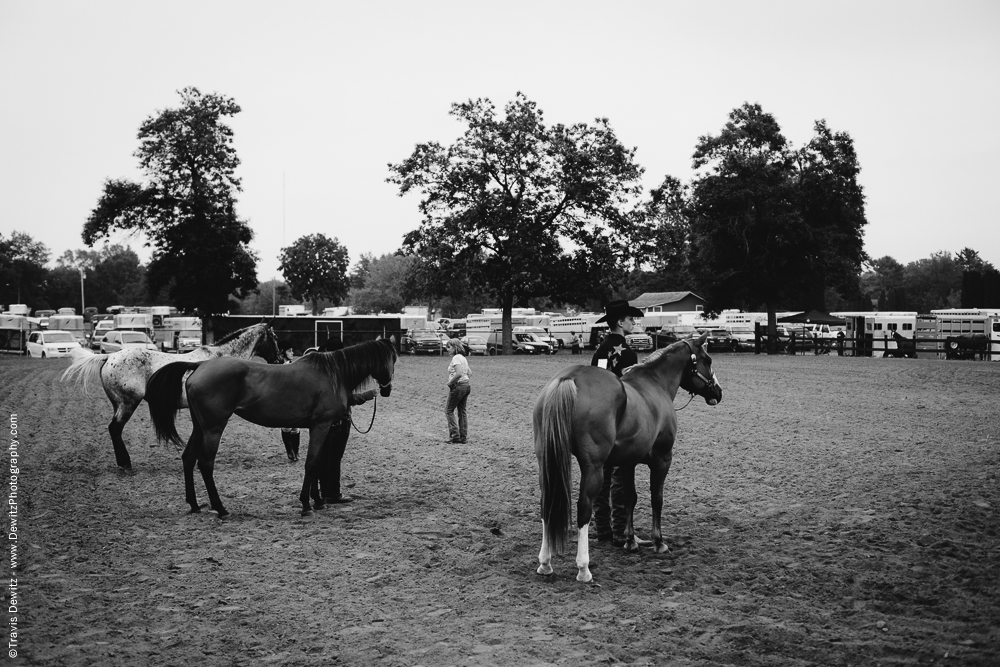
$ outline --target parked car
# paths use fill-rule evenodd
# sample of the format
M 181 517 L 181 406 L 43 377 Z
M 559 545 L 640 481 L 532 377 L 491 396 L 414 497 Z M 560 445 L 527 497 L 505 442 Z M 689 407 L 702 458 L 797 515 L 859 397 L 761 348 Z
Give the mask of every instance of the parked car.
M 411 354 L 419 354 L 421 353 L 443 355 L 444 343 L 441 332 L 429 329 L 412 329 L 408 332 L 404 342 L 405 350 Z
M 465 355 L 486 355 L 488 350 L 486 337 L 473 335 L 474 336 L 465 336 L 460 339 L 465 349 Z
M 107 319 L 101 319 L 96 322 L 92 333 L 90 337 L 90 348 L 93 350 L 99 350 L 101 341 L 107 333 L 114 329 L 114 318 L 109 316 Z
M 546 343 L 540 340 L 533 333 L 514 333 L 512 346 L 514 354 L 522 354 L 541 355 L 551 353 L 551 347 Z M 496 331 L 491 333 L 487 339 L 487 343 L 488 355 L 503 354 L 503 338 L 500 331 Z
M 113 330 L 106 334 L 100 343 L 100 352 L 104 354 L 109 354 L 126 349 L 135 348 L 153 350 L 157 350 L 157 347 L 145 332 L 124 330 L 123 331 Z
M 737 343 L 740 349 L 753 349 L 755 344 L 755 335 L 754 328 L 748 325 L 731 325 L 728 329 L 731 336 Z
M 79 349 L 80 345 L 72 332 L 61 330 L 43 330 L 30 332 L 26 345 L 28 356 L 38 358 L 69 357 L 74 349 Z
M 715 328 L 709 330 L 709 336 L 707 340 L 707 346 L 709 351 L 723 350 L 730 351 L 738 351 L 740 344 L 736 341 L 728 330 L 724 328 Z
M 174 349 L 179 353 L 189 352 L 201 346 L 202 344 L 202 330 L 190 329 L 192 330 L 181 330 L 174 333 Z
M 539 340 L 549 345 L 553 353 L 559 349 L 564 345 L 562 340 L 552 335 L 543 328 L 535 326 L 519 326 L 512 329 L 513 333 L 528 333 L 532 334 Z
M 785 326 L 777 326 L 776 333 L 776 345 L 778 351 L 786 351 L 789 345 L 791 337 L 790 331 Z M 766 350 L 768 337 L 767 328 L 762 325 L 761 342 L 762 347 Z
M 656 335 L 656 347 L 659 349 L 683 339 L 694 335 L 697 331 L 694 326 L 686 325 L 668 325 L 663 327 Z
M 626 341 L 632 350 L 648 350 L 652 349 L 653 345 L 652 337 L 644 332 L 634 332 L 634 333 L 626 335 Z

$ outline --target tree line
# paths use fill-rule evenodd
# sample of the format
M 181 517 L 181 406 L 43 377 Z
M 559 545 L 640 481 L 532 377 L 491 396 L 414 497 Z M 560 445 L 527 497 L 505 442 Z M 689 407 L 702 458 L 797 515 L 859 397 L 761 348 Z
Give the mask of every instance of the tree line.
M 96 307 L 146 300 L 205 315 L 226 312 L 274 311 L 276 298 L 307 301 L 315 312 L 325 305 L 351 304 L 358 313 L 399 312 L 404 304 L 423 301 L 442 314 L 461 315 L 488 306 L 501 306 L 507 331 L 513 307 L 595 310 L 611 298 L 629 298 L 645 291 L 693 291 L 707 299 L 710 311 L 731 308 L 769 312 L 772 327 L 777 310 L 926 310 L 954 305 L 991 306 L 998 294 L 997 271 L 970 249 L 939 253 L 904 266 L 890 257 L 871 259 L 864 253 L 865 197 L 857 178 L 861 168 L 850 135 L 816 120 L 811 140 L 799 147 L 786 140 L 775 117 L 750 102 L 732 110 L 719 133 L 700 137 L 692 154 L 692 174 L 686 182 L 671 174 L 647 194 L 642 191 L 635 149 L 623 146 L 606 117 L 570 125 L 547 123 L 539 106 L 520 93 L 500 110 L 488 98 L 453 104 L 450 112 L 463 130 L 453 144 L 420 143 L 401 162 L 389 164 L 387 179 L 402 196 L 417 196 L 421 222 L 392 254 L 363 256 L 351 267 L 348 250 L 336 237 L 320 233 L 302 237 L 279 253 L 283 284 L 257 282 L 251 227 L 236 214 L 239 161 L 226 120 L 241 111 L 233 99 L 186 87 L 179 107 L 160 111 L 141 123 L 135 155 L 146 176 L 142 182 L 109 179 L 83 228 L 83 242 L 92 247 L 118 231 L 143 232 L 153 258 L 143 267 L 131 250 L 116 245 L 67 253 L 48 271 L 46 249 L 21 231 L 0 239 L 0 269 L 5 302 L 33 302 L 36 306 L 68 303 L 83 271 Z

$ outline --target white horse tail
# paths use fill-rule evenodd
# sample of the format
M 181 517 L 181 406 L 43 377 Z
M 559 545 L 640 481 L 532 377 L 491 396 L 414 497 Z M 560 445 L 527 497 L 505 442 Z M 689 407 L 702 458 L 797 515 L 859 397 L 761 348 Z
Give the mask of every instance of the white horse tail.
M 541 496 L 541 512 L 545 533 L 545 540 L 554 553 L 562 554 L 565 549 L 572 515 L 571 472 L 571 458 L 572 418 L 577 392 L 575 382 L 568 378 L 560 378 L 552 381 L 543 389 L 536 402 L 533 417 L 535 452 L 538 459 Z
M 99 382 L 103 388 L 103 382 L 101 376 L 101 372 L 106 361 L 109 355 L 101 354 L 87 354 L 85 355 L 74 355 L 78 358 L 65 370 L 60 379 L 64 382 L 68 381 L 73 382 L 82 383 L 85 393 L 89 394 L 88 386 L 92 382 Z

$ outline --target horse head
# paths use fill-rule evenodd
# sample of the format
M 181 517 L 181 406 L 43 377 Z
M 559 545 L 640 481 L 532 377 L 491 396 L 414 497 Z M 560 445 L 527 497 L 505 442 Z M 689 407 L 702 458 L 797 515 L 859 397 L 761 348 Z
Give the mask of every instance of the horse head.
M 380 387 L 380 396 L 385 397 L 391 396 L 392 382 L 394 375 L 394 365 L 398 357 L 397 351 L 391 341 L 379 337 L 376 341 L 386 352 L 386 362 L 384 368 L 380 369 L 384 377 L 379 377 L 373 373 L 373 377 L 378 383 Z
M 254 346 L 253 355 L 260 356 L 270 364 L 278 364 L 283 363 L 282 356 L 282 351 L 276 334 L 270 325 L 262 323 L 256 326 L 262 327 L 261 333 Z
M 681 341 L 690 353 L 690 361 L 683 373 L 680 386 L 688 392 L 702 396 L 708 404 L 714 406 L 722 400 L 722 389 L 712 369 L 712 360 L 707 352 L 705 344 L 708 337 L 708 331 L 697 338 L 691 337 Z

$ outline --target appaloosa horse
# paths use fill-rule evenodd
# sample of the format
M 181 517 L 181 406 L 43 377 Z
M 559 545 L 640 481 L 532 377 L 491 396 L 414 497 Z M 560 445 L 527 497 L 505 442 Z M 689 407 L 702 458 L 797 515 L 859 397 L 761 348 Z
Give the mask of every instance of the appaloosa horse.
M 62 381 L 81 382 L 86 392 L 90 382 L 100 381 L 114 409 L 113 417 L 108 427 L 114 448 L 117 465 L 125 469 L 131 469 L 132 463 L 122 436 L 125 425 L 145 396 L 147 382 L 154 372 L 166 364 L 180 360 L 203 360 L 217 357 L 230 356 L 246 359 L 259 355 L 269 363 L 277 363 L 279 352 L 275 333 L 268 323 L 261 323 L 233 332 L 213 345 L 200 347 L 183 355 L 170 354 L 144 349 L 132 348 L 109 354 L 83 354 L 61 376 Z M 186 406 L 182 393 L 180 407 Z

